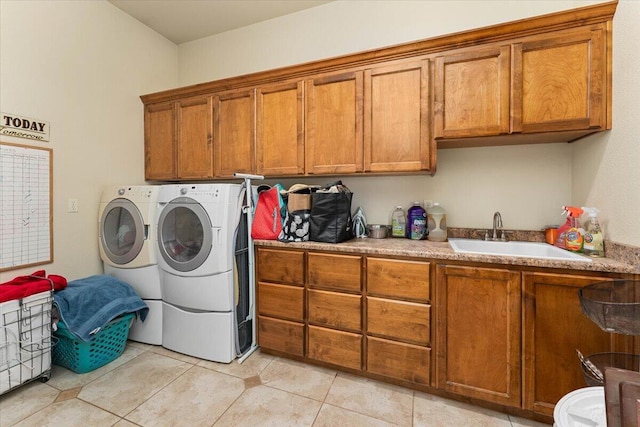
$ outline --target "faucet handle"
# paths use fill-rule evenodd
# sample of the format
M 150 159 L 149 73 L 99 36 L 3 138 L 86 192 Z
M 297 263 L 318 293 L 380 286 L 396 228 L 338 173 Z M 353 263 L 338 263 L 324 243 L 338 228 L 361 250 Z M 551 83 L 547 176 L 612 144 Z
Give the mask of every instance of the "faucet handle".
M 506 234 L 512 234 L 515 232 L 510 230 L 509 231 L 501 230 L 501 235 L 500 240 L 503 241 L 507 241 Z
M 484 233 L 484 240 L 489 240 L 489 233 L 487 229 L 478 229 L 473 232 L 478 233 Z

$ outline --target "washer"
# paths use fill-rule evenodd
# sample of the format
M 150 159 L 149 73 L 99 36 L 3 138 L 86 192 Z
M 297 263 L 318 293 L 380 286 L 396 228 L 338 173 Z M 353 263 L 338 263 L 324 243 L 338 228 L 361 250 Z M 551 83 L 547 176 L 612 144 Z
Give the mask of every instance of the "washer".
M 162 298 L 159 269 L 157 264 L 156 231 L 155 225 L 157 204 L 160 186 L 141 185 L 139 186 L 121 186 L 105 188 L 102 194 L 99 211 L 99 250 L 105 274 L 111 275 L 131 285 L 136 292 L 145 302 L 149 308 L 149 313 L 144 322 L 135 321 L 130 330 L 129 339 L 155 345 L 162 345 Z
M 236 309 L 240 291 L 238 271 L 248 268 L 236 264 L 237 232 L 241 217 L 244 197 L 243 185 L 237 184 L 200 184 L 186 185 L 162 185 L 158 199 L 157 244 L 163 302 L 163 346 L 171 350 L 212 361 L 230 363 L 237 355 L 237 324 Z

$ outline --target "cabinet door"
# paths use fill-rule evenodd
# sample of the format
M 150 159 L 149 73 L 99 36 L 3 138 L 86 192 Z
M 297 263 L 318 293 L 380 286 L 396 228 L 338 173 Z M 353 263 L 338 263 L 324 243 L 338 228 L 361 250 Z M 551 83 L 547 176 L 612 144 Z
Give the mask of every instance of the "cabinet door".
M 514 75 L 512 92 L 513 102 L 513 131 L 527 133 L 534 132 L 591 129 L 597 130 L 607 128 L 606 88 L 607 86 L 605 30 L 603 26 L 586 28 L 552 36 L 536 36 L 514 45 L 513 68 Z
M 614 351 L 633 352 L 631 338 L 604 332 L 582 312 L 578 295 L 580 288 L 596 282 L 610 280 L 606 277 L 565 275 L 540 273 L 523 273 L 524 288 L 523 369 L 523 408 L 551 416 L 558 400 L 570 391 L 586 386 L 576 352 L 576 348 L 587 356 L 594 353 Z
M 362 335 L 348 332 L 308 325 L 308 358 L 317 360 L 352 369 L 358 370 L 362 369 L 362 343 L 363 339 Z
M 258 342 L 262 348 L 274 350 L 298 356 L 304 356 L 304 324 L 300 323 L 266 317 L 262 316 L 258 316 L 258 324 L 257 328 Z
M 144 110 L 145 160 L 145 180 L 169 180 L 177 178 L 176 145 L 176 111 L 174 102 L 147 105 Z
M 425 346 L 430 345 L 430 305 L 424 304 L 371 297 L 367 297 L 367 333 L 369 334 Z
M 213 115 L 212 102 L 212 97 L 206 96 L 177 101 L 177 119 L 178 148 L 177 152 L 178 162 L 178 179 L 206 179 L 213 178 L 212 120 Z
M 311 287 L 358 292 L 362 291 L 362 276 L 361 272 L 362 260 L 362 256 L 352 255 L 345 255 L 314 253 L 308 253 L 308 285 Z
M 436 380 L 438 387 L 454 393 L 514 407 L 520 407 L 520 355 L 521 297 L 519 272 L 503 269 L 444 266 L 437 266 L 437 287 L 435 307 L 437 311 L 436 332 L 437 345 Z
M 510 105 L 510 45 L 498 45 L 485 48 L 476 48 L 460 53 L 440 56 L 435 58 L 435 91 L 434 134 L 435 138 L 455 138 L 499 135 L 509 133 Z
M 258 281 L 265 281 L 275 283 L 298 285 L 304 285 L 304 252 L 262 248 L 258 248 L 256 252 L 256 259 L 257 263 L 256 270 L 256 276 Z
M 310 289 L 308 292 L 308 320 L 310 324 L 314 324 L 356 332 L 362 332 L 362 323 L 361 319 L 362 305 L 362 296 L 334 292 L 314 290 Z
M 305 169 L 308 174 L 330 174 L 363 172 L 363 73 L 359 71 L 309 79 L 306 84 L 306 118 Z
M 373 373 L 412 382 L 418 384 L 429 385 L 430 381 L 430 370 L 431 350 L 429 347 L 425 347 L 372 337 L 367 337 L 367 371 Z
M 303 104 L 303 82 L 287 83 L 262 87 L 257 89 L 257 128 L 256 143 L 257 173 L 270 176 L 304 174 L 304 127 Z
M 421 60 L 366 70 L 364 81 L 364 162 L 366 172 L 398 172 L 428 170 L 432 168 L 430 140 L 429 93 L 429 60 Z
M 255 169 L 255 89 L 247 91 L 239 91 L 217 96 L 215 100 L 215 160 L 214 164 L 216 177 L 232 177 L 235 172 L 246 173 L 253 173 Z
M 378 296 L 412 300 L 427 302 L 430 300 L 430 263 L 427 262 L 367 257 L 366 261 L 367 265 L 366 272 L 367 294 L 371 296 Z

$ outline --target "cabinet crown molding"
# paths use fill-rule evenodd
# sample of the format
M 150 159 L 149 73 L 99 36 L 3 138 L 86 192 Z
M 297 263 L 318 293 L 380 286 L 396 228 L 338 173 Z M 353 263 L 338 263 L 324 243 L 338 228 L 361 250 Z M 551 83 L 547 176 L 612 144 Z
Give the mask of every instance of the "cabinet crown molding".
M 532 35 L 552 32 L 576 27 L 604 22 L 612 20 L 618 3 L 615 1 L 538 16 L 480 28 L 372 50 L 265 71 L 182 87 L 140 96 L 145 105 L 175 100 L 189 96 L 195 96 L 235 89 L 247 88 L 292 79 L 299 79 L 313 74 L 338 71 L 343 69 L 379 63 L 380 62 L 438 53 L 443 51 Z

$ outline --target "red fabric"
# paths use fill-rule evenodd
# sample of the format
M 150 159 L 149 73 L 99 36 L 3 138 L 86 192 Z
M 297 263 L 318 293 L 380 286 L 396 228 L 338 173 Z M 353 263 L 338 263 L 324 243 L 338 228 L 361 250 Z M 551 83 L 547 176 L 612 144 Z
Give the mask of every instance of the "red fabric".
M 282 230 L 282 217 L 280 212 L 279 193 L 279 187 L 275 186 L 259 193 L 258 199 L 252 225 L 251 236 L 253 239 L 272 240 L 277 240 L 279 235 Z
M 57 275 L 52 275 L 46 276 L 45 270 L 39 270 L 28 276 L 19 276 L 7 282 L 0 283 L 0 303 L 12 300 L 24 298 L 31 295 L 50 290 L 53 282 L 54 290 L 63 290 L 67 285 L 67 281 L 65 277 Z

